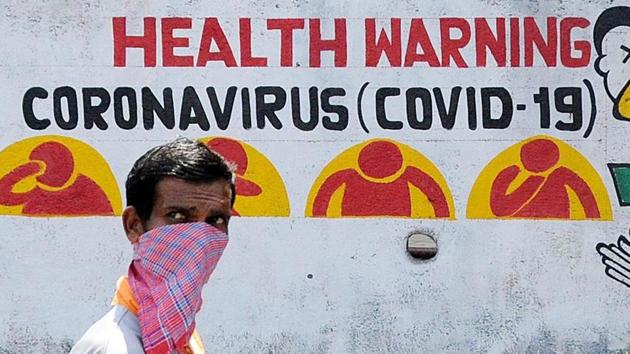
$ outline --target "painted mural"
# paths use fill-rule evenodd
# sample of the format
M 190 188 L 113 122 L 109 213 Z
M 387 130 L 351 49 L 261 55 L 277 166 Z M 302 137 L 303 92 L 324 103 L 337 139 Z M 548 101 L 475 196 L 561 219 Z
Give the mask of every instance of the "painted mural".
M 534 136 L 510 147 L 493 159 L 481 172 L 469 196 L 467 218 L 587 220 L 612 220 L 612 212 L 607 192 L 601 178 L 586 158 L 568 144 L 549 136 Z M 454 219 L 454 202 L 447 182 L 437 167 L 423 155 L 409 146 L 389 139 L 372 139 L 346 150 L 324 167 L 314 183 L 309 194 L 306 216 L 317 217 L 398 217 Z M 120 193 L 107 164 L 95 150 L 78 140 L 59 136 L 43 136 L 27 139 L 3 150 L 6 171 L 0 181 L 0 195 L 5 214 L 18 214 L 33 216 L 113 215 L 120 214 Z M 282 178 L 270 160 L 247 143 L 224 137 L 207 137 L 200 140 L 222 155 L 235 166 L 237 196 L 234 211 L 235 216 L 286 216 L 290 215 L 289 200 Z M 627 197 L 628 171 L 626 164 L 609 164 L 621 206 Z M 66 205 L 68 200 L 74 200 L 73 205 Z
M 290 216 L 290 205 L 284 181 L 271 161 L 248 143 L 224 137 L 208 137 L 199 139 L 212 149 L 220 154 L 235 166 L 236 178 L 236 197 L 233 212 L 233 216 L 250 216 L 254 217 L 273 216 Z
M 467 217 L 484 219 L 493 218 L 547 219 L 570 220 L 612 220 L 612 212 L 606 188 L 600 176 L 585 157 L 572 147 L 558 139 L 548 136 L 535 136 L 509 147 L 488 163 L 475 182 L 468 200 Z
M 25 139 L 9 146 L 0 152 L 0 214 L 45 217 L 84 216 L 103 216 L 120 215 L 122 206 L 121 197 L 117 183 L 108 164 L 98 152 L 88 145 L 76 139 L 59 136 L 46 135 Z
M 614 185 L 619 205 L 623 207 L 630 205 L 630 164 L 624 163 L 609 163 L 608 166 Z
M 593 33 L 593 39 L 597 55 L 595 63 L 595 70 L 603 78 L 605 90 L 607 95 L 613 103 L 612 114 L 616 119 L 630 121 L 630 45 L 627 40 L 630 36 L 630 7 L 619 6 L 608 9 L 602 12 L 596 21 Z
M 372 139 L 349 148 L 331 161 L 322 171 L 312 186 L 307 203 L 306 216 L 317 217 L 389 217 L 438 218 L 455 219 L 453 200 L 446 181 L 439 170 L 430 160 L 410 146 L 386 139 Z
M 2 127 L 0 141 L 0 289 L 7 289 L 8 302 L 0 303 L 0 352 L 67 352 L 62 350 L 26 350 L 31 330 L 38 331 L 43 347 L 49 335 L 72 341 L 78 326 L 68 314 L 69 306 L 88 313 L 107 302 L 94 285 L 125 266 L 119 261 L 128 250 L 117 220 L 124 208 L 124 178 L 140 152 L 181 135 L 201 141 L 234 165 L 236 197 L 230 227 L 236 249 L 226 251 L 229 268 L 221 269 L 220 284 L 208 302 L 214 311 L 198 322 L 215 329 L 208 352 L 448 352 L 609 352 L 609 348 L 628 351 L 630 319 L 609 316 L 627 310 L 630 284 L 630 169 L 630 6 L 622 1 L 462 1 L 393 2 L 271 1 L 222 3 L 191 1 L 180 4 L 160 0 L 122 6 L 113 1 L 82 0 L 72 7 L 55 1 L 8 3 L 1 18 L 0 64 Z M 410 259 L 401 246 L 413 234 L 429 235 L 436 255 L 426 262 Z M 49 310 L 52 293 L 68 298 L 67 306 Z M 20 309 L 32 306 L 37 313 L 52 313 L 37 322 L 33 313 L 20 317 Z M 27 235 L 29 252 L 15 235 Z M 58 286 L 47 279 L 64 278 Z M 24 340 L 15 336 L 24 327 Z
M 612 243 L 608 244 L 604 243 L 598 243 L 596 249 L 602 258 L 602 262 L 605 266 L 605 274 L 612 279 L 621 284 L 630 287 L 630 242 L 625 236 L 620 235 L 616 243 Z

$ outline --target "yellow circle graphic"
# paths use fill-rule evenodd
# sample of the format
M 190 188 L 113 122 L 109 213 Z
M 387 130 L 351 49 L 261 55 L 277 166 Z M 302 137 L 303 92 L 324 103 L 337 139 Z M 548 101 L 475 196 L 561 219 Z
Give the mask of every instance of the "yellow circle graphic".
M 487 164 L 476 180 L 469 195 L 467 209 L 467 217 L 474 219 L 493 219 L 497 218 L 512 219 L 591 220 L 612 220 L 612 211 L 607 191 L 601 177 L 586 158 L 569 144 L 550 136 L 538 135 L 524 140 L 507 148 Z
M 445 179 L 437 167 L 425 156 L 409 146 L 390 139 L 371 139 L 356 145 L 343 152 L 326 165 L 313 184 L 310 191 L 305 212 L 306 217 L 385 217 L 408 218 L 438 218 L 455 219 L 454 204 L 451 192 Z
M 244 142 L 226 137 L 206 137 L 199 140 L 221 155 L 228 161 L 234 164 L 236 169 L 236 197 L 233 209 L 233 215 L 239 216 L 256 217 L 268 216 L 273 217 L 284 217 L 290 215 L 290 206 L 288 196 L 284 182 L 277 170 L 270 160 L 252 146 Z
M 28 138 L 10 145 L 0 152 L 0 215 L 19 215 L 45 217 L 107 215 L 120 215 L 122 211 L 122 202 L 119 189 L 110 167 L 101 155 L 89 145 L 74 138 L 54 135 L 48 135 Z

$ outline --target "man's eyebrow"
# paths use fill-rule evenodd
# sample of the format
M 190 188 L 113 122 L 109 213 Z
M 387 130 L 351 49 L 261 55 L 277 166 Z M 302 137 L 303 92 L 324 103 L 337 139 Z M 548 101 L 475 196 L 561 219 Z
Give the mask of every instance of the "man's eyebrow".
M 193 207 L 187 207 L 179 205 L 169 205 L 165 206 L 166 211 L 167 210 L 178 211 L 192 211 L 196 210 L 196 207 L 192 206 Z
M 630 60 L 630 48 L 624 45 L 621 45 L 620 48 L 625 51 L 629 53 L 628 54 L 623 60 L 622 63 L 624 63 L 624 64 Z
M 231 218 L 231 214 L 232 213 L 223 211 L 223 210 L 218 209 L 216 210 L 212 210 L 209 215 L 208 217 L 223 217 L 227 219 Z

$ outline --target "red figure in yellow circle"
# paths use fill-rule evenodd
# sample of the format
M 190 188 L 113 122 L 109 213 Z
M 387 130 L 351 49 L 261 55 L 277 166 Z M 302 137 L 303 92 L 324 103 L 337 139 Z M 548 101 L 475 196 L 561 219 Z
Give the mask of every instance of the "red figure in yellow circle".
M 248 158 L 244 148 L 240 143 L 234 140 L 219 137 L 212 139 L 207 142 L 207 146 L 222 155 L 227 160 L 235 164 L 236 166 L 236 182 L 235 184 L 237 196 L 257 196 L 262 193 L 262 189 L 258 184 L 243 177 L 247 171 L 248 167 Z M 240 215 L 237 210 L 233 209 L 232 211 L 233 215 Z
M 279 217 L 290 216 L 290 207 L 288 197 L 284 183 L 276 168 L 268 158 L 254 147 L 245 142 L 226 137 L 206 137 L 199 140 L 218 153 L 235 166 L 236 181 L 235 186 L 236 197 L 232 212 L 235 215 L 246 217 Z
M 490 203 L 493 212 L 498 216 L 536 217 L 541 218 L 560 218 L 567 219 L 570 215 L 570 202 L 567 187 L 574 191 L 579 199 L 587 218 L 600 218 L 600 213 L 594 195 L 587 183 L 578 174 L 563 166 L 556 167 L 559 160 L 559 148 L 553 141 L 545 139 L 539 139 L 528 142 L 521 147 L 520 158 L 525 170 L 515 165 L 509 166 L 499 173 L 492 186 Z M 507 192 L 511 184 L 520 173 L 526 173 L 529 177 L 512 192 Z M 546 177 L 539 174 L 550 171 Z
M 341 188 L 344 188 L 341 204 L 341 216 L 393 216 L 408 217 L 412 216 L 412 200 L 410 192 L 411 185 L 418 188 L 427 198 L 433 209 L 435 217 L 451 217 L 448 199 L 441 187 L 432 176 L 413 166 L 404 167 L 404 160 L 401 151 L 397 145 L 389 141 L 383 140 L 377 140 L 369 143 L 362 148 L 358 155 L 358 170 L 351 168 L 338 171 L 327 177 L 320 187 L 314 199 L 312 209 L 312 216 L 319 217 L 327 216 L 328 209 L 333 194 Z
M 59 142 L 51 141 L 36 146 L 29 155 L 29 161 L 17 167 L 0 179 L 0 205 L 9 206 L 21 205 L 23 215 L 114 215 L 112 205 L 104 191 L 89 177 L 79 174 L 71 184 L 67 185 L 75 170 L 74 158 L 71 151 L 65 146 Z M 26 178 L 35 177 L 38 185 L 28 192 L 20 193 L 13 192 L 14 186 Z
M 612 210 L 606 187 L 598 173 L 587 159 L 576 149 L 562 140 L 549 136 L 541 135 L 528 138 L 507 148 L 492 159 L 479 174 L 471 190 L 467 207 L 467 217 L 473 219 L 486 219 L 505 218 L 528 219 L 583 220 L 612 220 Z

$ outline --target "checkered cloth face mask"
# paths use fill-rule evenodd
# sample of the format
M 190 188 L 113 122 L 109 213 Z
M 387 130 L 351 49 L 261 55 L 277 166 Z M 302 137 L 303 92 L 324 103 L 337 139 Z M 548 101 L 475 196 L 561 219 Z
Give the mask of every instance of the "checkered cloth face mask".
M 139 305 L 138 317 L 141 329 L 143 345 L 146 353 L 156 354 L 182 352 L 195 328 L 195 316 L 201 306 L 202 300 L 201 295 L 203 286 L 208 280 L 220 258 L 228 241 L 227 234 L 204 222 L 160 226 L 142 235 L 134 246 L 134 253 L 132 262 L 129 268 L 128 278 L 135 298 Z

